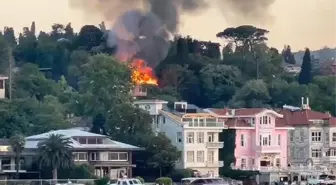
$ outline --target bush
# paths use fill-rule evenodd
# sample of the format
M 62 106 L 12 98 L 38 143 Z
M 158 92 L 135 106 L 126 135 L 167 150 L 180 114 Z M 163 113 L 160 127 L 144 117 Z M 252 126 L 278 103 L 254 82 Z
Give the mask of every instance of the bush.
M 194 170 L 190 169 L 177 169 L 179 170 L 175 170 L 170 174 L 172 175 L 170 175 L 173 181 L 175 182 L 179 182 L 182 180 L 180 179 L 186 178 L 194 176 L 193 175 Z
M 140 181 L 143 185 L 145 182 L 145 181 L 142 177 L 138 176 L 134 177 L 139 180 L 140 180 Z
M 107 185 L 107 183 L 108 183 L 110 179 L 108 177 L 104 177 L 102 178 L 101 178 L 95 181 L 95 185 Z
M 168 177 L 161 177 L 155 180 L 155 184 L 164 185 L 172 185 L 173 183 L 172 179 Z

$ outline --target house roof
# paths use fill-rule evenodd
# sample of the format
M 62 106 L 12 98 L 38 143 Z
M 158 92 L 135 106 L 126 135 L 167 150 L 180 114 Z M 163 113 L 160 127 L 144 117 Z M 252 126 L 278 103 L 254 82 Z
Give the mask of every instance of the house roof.
M 224 108 L 222 109 L 211 108 L 207 109 L 214 113 L 221 116 L 229 115 L 230 110 L 234 110 L 235 111 L 235 115 L 233 116 L 252 116 L 260 113 L 269 109 L 263 108 L 246 108 L 234 109 Z
M 45 139 L 49 137 L 49 136 L 53 134 L 57 134 L 64 135 L 66 137 L 101 137 L 106 137 L 108 136 L 92 133 L 81 130 L 77 128 L 72 128 L 70 129 L 59 130 L 51 131 L 46 133 L 38 134 L 40 135 L 35 135 L 27 137 L 25 138 L 28 140 L 41 139 Z
M 293 126 L 300 125 L 309 125 L 311 120 L 324 120 L 329 121 L 329 124 L 333 126 L 336 126 L 336 118 L 331 116 L 330 113 L 324 113 L 308 109 L 303 109 L 295 111 L 287 110 L 288 109 L 283 109 L 279 112 L 284 115 L 284 120 L 285 124 Z
M 116 141 L 110 139 L 106 136 L 104 135 L 96 134 L 84 131 L 77 128 L 71 128 L 73 129 L 68 129 L 52 131 L 45 133 L 37 135 L 26 137 L 26 139 L 25 148 L 30 149 L 36 149 L 38 145 L 38 143 L 46 139 L 52 134 L 60 134 L 67 138 L 70 138 L 71 144 L 71 146 L 75 149 L 83 150 L 90 149 L 98 149 L 119 150 L 143 150 L 142 148 L 124 143 Z M 81 144 L 77 141 L 72 138 L 75 137 L 96 137 L 104 139 L 102 144 Z
M 251 127 L 251 125 L 244 120 L 239 118 L 229 118 L 225 123 L 229 128 L 232 127 Z

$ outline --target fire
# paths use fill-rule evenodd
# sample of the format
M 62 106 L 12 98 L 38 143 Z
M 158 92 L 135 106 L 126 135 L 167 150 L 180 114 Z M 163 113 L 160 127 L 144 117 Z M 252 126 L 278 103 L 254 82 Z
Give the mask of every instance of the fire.
M 134 59 L 132 63 L 133 70 L 132 73 L 132 79 L 135 83 L 136 85 L 147 84 L 154 85 L 158 85 L 157 80 L 158 79 L 154 76 L 152 68 L 151 68 L 147 66 L 146 65 L 145 61 L 140 59 Z

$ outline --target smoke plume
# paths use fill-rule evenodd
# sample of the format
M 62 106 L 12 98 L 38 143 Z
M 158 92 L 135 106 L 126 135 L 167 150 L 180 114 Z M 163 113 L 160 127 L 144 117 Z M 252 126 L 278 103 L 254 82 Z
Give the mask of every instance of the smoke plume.
M 274 16 L 270 15 L 269 10 L 271 6 L 275 1 L 276 0 L 219 0 L 219 6 L 220 10 L 225 18 L 229 23 L 238 25 L 239 24 L 261 24 L 268 23 L 272 21 L 273 17 Z
M 85 11 L 87 15 L 95 14 L 104 16 L 106 22 L 115 23 L 109 32 L 107 42 L 108 46 L 117 48 L 116 56 L 121 60 L 125 61 L 135 57 L 143 59 L 152 67 L 165 58 L 169 49 L 169 40 L 171 35 L 177 33 L 181 14 L 187 14 L 207 10 L 211 3 L 216 3 L 215 7 L 219 8 L 224 14 L 225 18 L 234 20 L 240 17 L 248 16 L 251 20 L 254 18 L 259 19 L 263 19 L 265 13 L 274 0 L 186 0 L 69 0 L 71 8 L 78 8 Z

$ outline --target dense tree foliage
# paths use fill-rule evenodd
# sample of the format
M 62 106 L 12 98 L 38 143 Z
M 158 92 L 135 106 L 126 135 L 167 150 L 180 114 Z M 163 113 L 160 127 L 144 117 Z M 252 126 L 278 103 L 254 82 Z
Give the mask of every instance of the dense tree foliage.
M 25 27 L 19 35 L 15 38 L 15 30 L 7 26 L 0 35 L 0 75 L 8 75 L 12 72 L 12 86 L 9 90 L 9 81 L 6 82 L 7 94 L 12 93 L 12 100 L 7 99 L 0 101 L 0 137 L 10 138 L 15 133 L 21 133 L 25 135 L 37 134 L 51 130 L 71 127 L 75 125 L 72 118 L 77 117 L 92 121 L 92 132 L 104 134 L 115 140 L 143 147 L 148 150 L 137 155 L 136 163 L 143 174 L 146 169 L 150 172 L 168 174 L 179 156 L 178 151 L 164 135 L 156 135 L 152 130 L 152 119 L 148 113 L 132 105 L 132 98 L 130 92 L 134 85 L 131 79 L 131 70 L 127 64 L 119 62 L 112 56 L 114 48 L 106 48 L 106 30 L 104 24 L 99 27 L 91 25 L 84 25 L 79 33 L 75 33 L 70 23 L 66 25 L 58 24 L 52 25 L 51 30 L 37 33 L 34 21 L 30 27 Z M 217 43 L 196 40 L 190 37 L 177 36 L 171 42 L 171 46 L 167 57 L 155 66 L 155 71 L 158 78 L 159 86 L 148 86 L 149 96 L 166 100 L 170 102 L 184 100 L 201 107 L 270 107 L 274 108 L 281 107 L 285 104 L 300 106 L 301 96 L 309 96 L 312 108 L 324 112 L 328 111 L 335 115 L 335 99 L 336 93 L 334 76 L 312 76 L 308 63 L 309 55 L 305 56 L 302 65 L 302 73 L 299 78 L 285 72 L 282 66 L 284 62 L 291 63 L 299 62 L 295 60 L 289 46 L 279 53 L 277 49 L 268 47 L 266 43 L 268 30 L 249 25 L 244 25 L 233 28 L 228 28 L 218 33 L 217 37 L 222 38 L 226 44 L 222 47 Z

